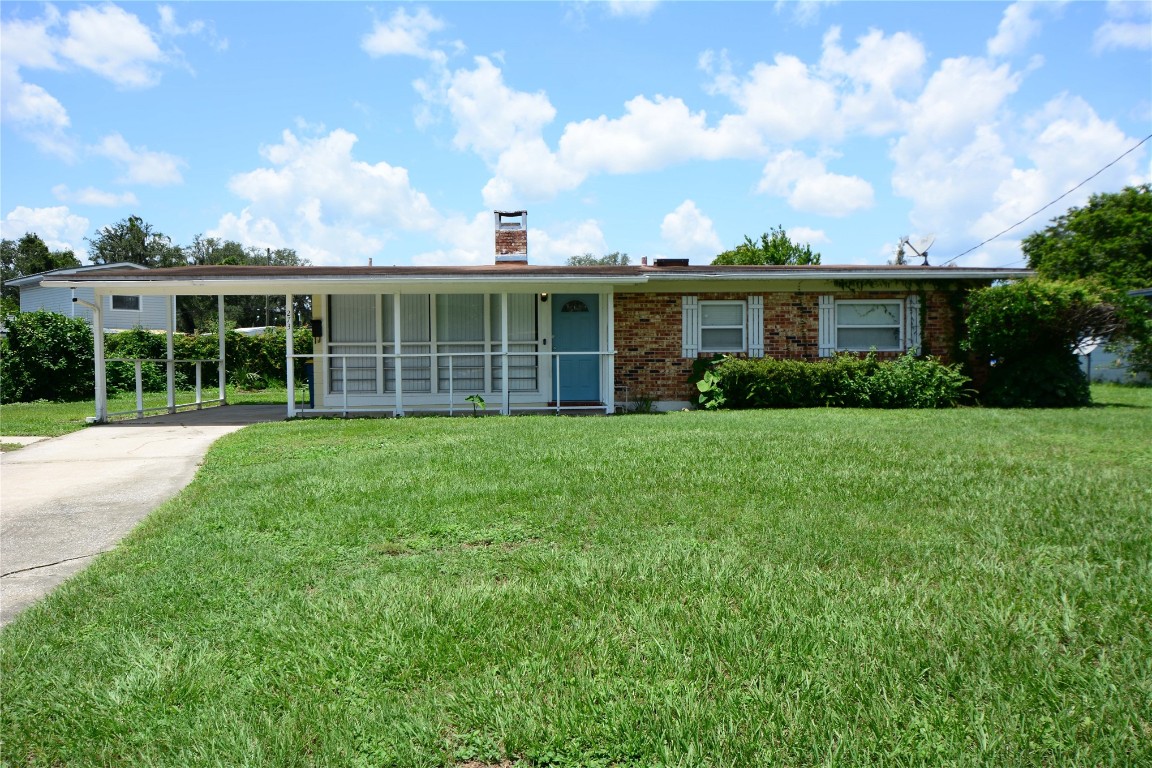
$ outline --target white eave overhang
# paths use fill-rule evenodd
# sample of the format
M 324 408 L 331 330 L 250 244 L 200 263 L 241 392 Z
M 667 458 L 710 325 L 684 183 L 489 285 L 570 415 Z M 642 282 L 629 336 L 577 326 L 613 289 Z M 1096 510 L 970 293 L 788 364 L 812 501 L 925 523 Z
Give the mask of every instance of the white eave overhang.
M 601 291 L 615 287 L 647 287 L 653 290 L 664 284 L 710 283 L 740 283 L 751 284 L 782 283 L 875 282 L 879 287 L 898 283 L 960 280 L 987 281 L 1024 278 L 1033 274 L 1031 270 L 936 267 L 890 269 L 828 268 L 769 271 L 712 270 L 706 268 L 669 271 L 654 269 L 634 274 L 439 274 L 355 275 L 318 275 L 165 277 L 147 271 L 140 275 L 75 280 L 66 275 L 45 278 L 42 283 L 45 287 L 90 288 L 101 294 L 180 295 L 255 295 L 369 293 L 393 291 L 415 293 L 446 293 L 491 292 L 503 288 L 511 292 Z

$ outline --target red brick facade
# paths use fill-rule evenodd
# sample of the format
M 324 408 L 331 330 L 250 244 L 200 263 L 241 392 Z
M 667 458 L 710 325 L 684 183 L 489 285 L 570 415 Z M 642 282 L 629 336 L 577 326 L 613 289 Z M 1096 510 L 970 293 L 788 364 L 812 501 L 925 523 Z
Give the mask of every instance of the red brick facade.
M 688 381 L 693 360 L 682 357 L 682 294 L 652 293 L 618 293 L 614 295 L 615 356 L 615 379 L 618 399 L 644 397 L 660 400 L 688 401 L 693 393 Z M 755 294 L 732 292 L 728 293 L 694 293 L 699 300 L 746 300 L 749 295 L 761 295 L 763 299 L 763 333 L 765 357 L 812 360 L 819 359 L 818 336 L 818 307 L 820 292 L 767 292 Z M 953 310 L 946 294 L 938 290 L 922 293 L 922 352 L 947 360 L 951 359 L 955 336 Z M 904 299 L 913 293 L 888 291 L 831 291 L 826 294 L 838 299 Z M 893 357 L 897 353 L 877 353 L 882 357 Z

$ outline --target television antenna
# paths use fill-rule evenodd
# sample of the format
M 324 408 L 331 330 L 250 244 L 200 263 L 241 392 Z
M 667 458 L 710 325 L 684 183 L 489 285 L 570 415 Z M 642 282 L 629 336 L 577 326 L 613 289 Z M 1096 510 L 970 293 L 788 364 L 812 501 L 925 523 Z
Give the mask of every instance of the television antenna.
M 917 236 L 914 241 L 910 236 L 903 236 L 900 240 L 895 253 L 895 259 L 894 263 L 898 265 L 907 265 L 905 251 L 906 247 L 912 251 L 916 257 L 922 258 L 923 262 L 921 266 L 929 266 L 928 257 L 928 250 L 933 244 L 935 240 L 935 235 L 930 234 L 925 236 Z

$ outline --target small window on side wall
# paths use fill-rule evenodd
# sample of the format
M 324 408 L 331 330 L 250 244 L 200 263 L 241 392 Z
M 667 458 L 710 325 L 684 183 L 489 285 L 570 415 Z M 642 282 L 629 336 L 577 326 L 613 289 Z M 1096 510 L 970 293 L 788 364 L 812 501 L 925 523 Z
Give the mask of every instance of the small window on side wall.
M 746 303 L 742 301 L 699 301 L 700 321 L 700 352 L 723 353 L 743 352 L 747 351 L 746 334 Z
M 137 295 L 111 295 L 111 310 L 141 311 L 141 297 Z

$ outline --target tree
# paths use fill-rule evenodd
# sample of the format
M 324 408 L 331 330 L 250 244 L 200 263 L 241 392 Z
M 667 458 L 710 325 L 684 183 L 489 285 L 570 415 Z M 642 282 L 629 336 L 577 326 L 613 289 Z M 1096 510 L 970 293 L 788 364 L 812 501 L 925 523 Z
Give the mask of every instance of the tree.
M 307 266 L 309 261 L 298 256 L 294 249 L 286 248 L 273 249 L 245 246 L 235 241 L 196 235 L 191 245 L 182 248 L 184 263 L 191 265 L 276 266 Z M 228 296 L 225 300 L 225 321 L 229 326 L 240 327 L 282 325 L 284 321 L 284 296 Z M 214 296 L 187 296 L 180 298 L 177 305 L 178 311 L 177 328 L 185 332 L 214 329 L 216 323 L 217 303 Z M 310 315 L 310 296 L 295 296 L 294 301 L 295 316 L 298 321 Z
M 5 315 L 19 310 L 19 289 L 14 286 L 8 286 L 8 282 L 16 278 L 62 268 L 80 266 L 80 262 L 71 250 L 52 251 L 36 233 L 27 233 L 18 241 L 4 239 L 0 245 L 0 280 L 3 284 L 2 291 Z
M 789 238 L 782 226 L 778 226 L 767 233 L 762 234 L 759 244 L 746 235 L 743 242 L 733 249 L 717 255 L 711 264 L 716 265 L 819 265 L 821 257 L 818 252 L 813 252 L 809 244 L 800 245 Z
M 138 216 L 129 216 L 128 218 L 99 230 L 94 238 L 88 239 L 90 260 L 93 264 L 134 263 L 149 267 L 183 266 L 187 264 L 183 250 L 173 245 L 169 237 L 155 230 Z
M 566 263 L 569 266 L 624 266 L 629 264 L 630 260 L 628 255 L 618 251 L 598 257 L 589 252 L 582 255 L 569 257 Z
M 1059 280 L 1093 278 L 1116 289 L 1129 290 L 1152 287 L 1152 186 L 1146 184 L 1136 187 L 1126 187 L 1120 193 L 1093 194 L 1084 208 L 1073 208 L 1053 220 L 1050 226 L 1025 238 L 1021 245 L 1030 268 L 1035 269 L 1041 277 Z
M 1037 277 L 975 290 L 967 298 L 967 348 L 990 365 L 989 378 L 981 390 L 986 404 L 1009 407 L 1076 407 L 1090 403 L 1088 380 L 1080 368 L 1075 349 L 1088 339 L 1147 334 L 1147 310 L 1142 301 L 1115 290 L 1101 287 L 1096 281 L 1051 281 Z

